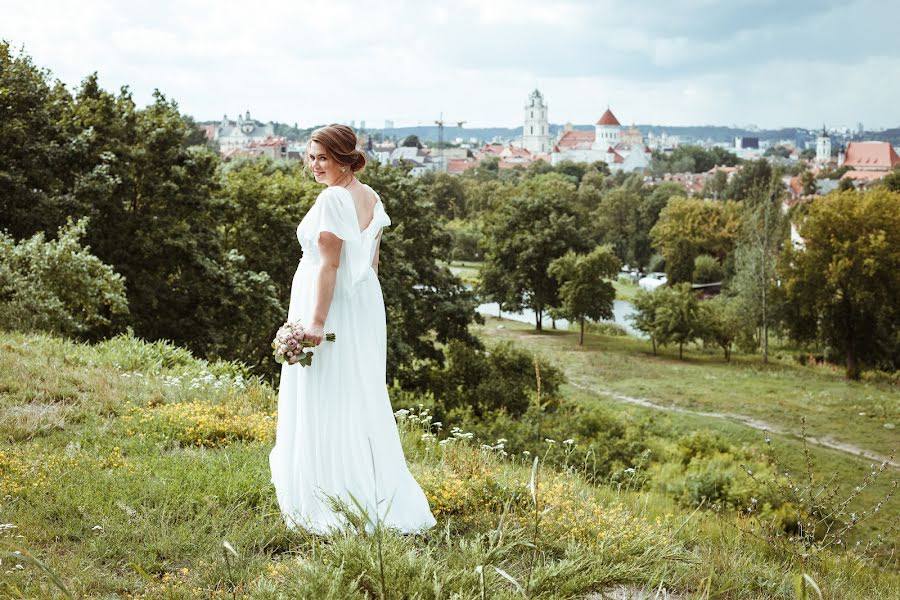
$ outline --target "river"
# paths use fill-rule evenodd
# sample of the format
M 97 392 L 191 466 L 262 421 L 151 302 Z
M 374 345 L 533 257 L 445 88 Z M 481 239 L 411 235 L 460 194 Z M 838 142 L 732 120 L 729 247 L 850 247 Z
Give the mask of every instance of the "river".
M 639 331 L 635 329 L 627 318 L 636 312 L 633 306 L 629 302 L 621 300 L 613 300 L 613 319 L 608 321 L 621 326 L 629 335 L 643 339 L 645 336 Z M 529 309 L 523 312 L 515 312 L 503 311 L 499 315 L 502 318 L 526 323 L 535 324 L 535 312 Z M 476 308 L 480 314 L 497 317 L 498 315 L 498 303 L 483 303 Z M 564 329 L 568 328 L 569 323 L 564 318 L 556 321 L 557 328 Z M 547 327 L 552 326 L 552 320 L 545 315 L 542 323 Z

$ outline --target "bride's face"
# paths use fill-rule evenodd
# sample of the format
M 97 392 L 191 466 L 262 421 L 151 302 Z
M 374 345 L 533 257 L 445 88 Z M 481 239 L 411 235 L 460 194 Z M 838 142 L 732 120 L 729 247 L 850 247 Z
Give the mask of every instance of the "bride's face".
M 341 168 L 342 166 L 330 157 L 326 152 L 325 147 L 317 142 L 314 141 L 309 143 L 308 152 L 308 164 L 317 182 L 330 186 L 335 185 L 336 182 L 346 175 L 346 171 L 342 173 Z

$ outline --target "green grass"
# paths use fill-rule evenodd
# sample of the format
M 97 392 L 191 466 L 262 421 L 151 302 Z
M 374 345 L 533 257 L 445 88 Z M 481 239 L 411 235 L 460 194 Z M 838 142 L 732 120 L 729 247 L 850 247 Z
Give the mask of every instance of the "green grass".
M 441 266 L 446 266 L 465 283 L 469 285 L 476 285 L 480 279 L 480 269 L 484 262 L 455 260 L 448 262 L 440 262 Z
M 892 382 L 851 382 L 843 378 L 843 369 L 824 366 L 800 366 L 786 353 L 775 353 L 770 364 L 764 366 L 758 356 L 737 355 L 727 364 L 720 353 L 695 350 L 686 351 L 684 360 L 679 360 L 677 348 L 663 348 L 653 357 L 649 342 L 629 337 L 586 335 L 584 347 L 578 347 L 578 333 L 560 330 L 537 332 L 528 324 L 489 318 L 478 334 L 490 339 L 511 339 L 534 351 L 538 351 L 563 367 L 571 381 L 601 391 L 648 399 L 656 403 L 693 410 L 737 414 L 767 422 L 786 431 L 799 431 L 800 418 L 805 417 L 812 435 L 852 445 L 885 456 L 895 449 L 900 450 L 900 434 L 895 426 L 900 424 L 900 389 Z
M 677 358 L 677 349 L 664 349 L 653 357 L 649 342 L 627 337 L 586 334 L 584 348 L 578 347 L 578 333 L 560 330 L 538 332 L 526 324 L 488 317 L 484 326 L 476 326 L 476 333 L 489 344 L 509 339 L 550 359 L 565 372 L 570 382 L 563 390 L 568 400 L 587 406 L 596 406 L 630 418 L 651 416 L 666 423 L 661 427 L 672 439 L 704 428 L 720 432 L 733 443 L 764 449 L 764 433 L 733 418 L 717 418 L 635 406 L 615 398 L 617 394 L 641 398 L 665 407 L 675 407 L 690 411 L 726 413 L 735 417 L 746 416 L 769 423 L 784 434 L 770 433 L 786 466 L 796 475 L 807 470 L 800 439 L 801 416 L 807 419 L 807 435 L 852 445 L 885 456 L 900 445 L 896 430 L 883 427 L 884 423 L 897 422 L 900 393 L 892 383 L 848 382 L 837 369 L 800 366 L 784 356 L 764 366 L 756 356 L 736 356 L 729 365 L 720 355 L 698 351 L 686 352 L 684 361 Z M 845 491 L 862 482 L 874 460 L 850 453 L 809 444 L 816 474 L 826 478 L 836 474 Z M 859 530 L 862 541 L 880 532 L 887 532 L 900 518 L 900 502 L 896 497 Z M 888 493 L 899 469 L 890 469 L 861 495 L 861 503 L 870 507 Z M 895 530 L 888 535 L 897 544 L 899 533 Z
M 405 453 L 438 518 L 438 527 L 423 536 L 403 536 L 387 531 L 373 538 L 348 532 L 327 538 L 291 533 L 283 526 L 267 476 L 275 393 L 234 364 L 197 362 L 182 350 L 123 337 L 97 346 L 76 345 L 52 337 L 0 334 L 0 548 L 30 551 L 75 597 L 94 598 L 520 598 L 515 585 L 499 572 L 507 573 L 534 598 L 578 598 L 622 585 L 634 590 L 664 587 L 686 598 L 791 599 L 798 566 L 785 554 L 739 532 L 732 518 L 684 510 L 660 492 L 631 492 L 628 486 L 589 485 L 576 472 L 537 467 L 536 505 L 527 486 L 532 477 L 531 457 L 505 456 L 462 438 L 440 445 L 423 434 L 430 426 L 428 417 L 400 420 Z M 806 567 L 828 598 L 897 598 L 898 574 L 848 555 L 825 553 Z M 21 556 L 4 555 L 0 570 L 0 598 L 63 598 L 47 571 Z M 200 405 L 217 408 L 215 414 L 195 410 Z M 225 540 L 237 551 L 235 557 L 224 546 Z

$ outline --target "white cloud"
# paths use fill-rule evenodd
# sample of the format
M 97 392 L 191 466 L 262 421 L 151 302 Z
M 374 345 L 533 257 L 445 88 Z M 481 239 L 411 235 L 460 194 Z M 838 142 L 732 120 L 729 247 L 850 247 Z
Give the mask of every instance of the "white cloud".
M 108 90 L 129 84 L 139 104 L 148 102 L 155 87 L 178 101 L 182 110 L 204 120 L 249 109 L 259 118 L 311 124 L 365 119 L 372 127 L 392 118 L 398 125 L 433 121 L 442 110 L 447 119 L 466 119 L 471 126 L 520 124 L 524 99 L 538 85 L 549 99 L 551 122 L 593 123 L 609 103 L 623 122 L 687 124 L 724 124 L 755 122 L 762 126 L 832 124 L 898 126 L 900 55 L 890 28 L 900 14 L 900 6 L 885 0 L 717 2 L 702 0 L 674 4 L 660 0 L 625 3 L 618 0 L 552 2 L 548 0 L 466 0 L 454 3 L 424 3 L 416 1 L 288 0 L 258 2 L 166 0 L 151 2 L 0 0 L 0 37 L 24 46 L 35 62 L 72 86 L 95 69 Z

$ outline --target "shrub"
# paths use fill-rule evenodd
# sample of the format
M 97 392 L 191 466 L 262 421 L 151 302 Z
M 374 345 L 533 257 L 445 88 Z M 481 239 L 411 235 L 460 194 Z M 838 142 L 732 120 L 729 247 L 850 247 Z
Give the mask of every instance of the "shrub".
M 79 241 L 84 235 L 89 219 L 83 218 L 74 223 L 69 219 L 66 226 L 59 228 L 57 240 L 46 240 L 44 233 L 38 233 L 28 239 L 17 242 L 7 234 L 0 232 L 0 322 L 3 328 L 25 331 L 47 331 L 65 335 L 88 334 L 110 324 L 110 315 L 128 312 L 124 279 L 111 268 L 89 252 L 89 247 L 82 246 Z
M 537 358 L 509 343 L 499 344 L 488 352 L 462 342 L 453 340 L 449 342 L 445 349 L 446 362 L 442 369 L 432 364 L 427 369 L 424 382 L 434 393 L 437 413 L 443 415 L 449 410 L 470 406 L 476 417 L 483 418 L 486 414 L 502 411 L 514 416 L 523 414 L 528 408 L 531 396 L 537 389 L 535 374 L 535 361 L 538 365 L 541 373 L 542 394 L 554 401 L 563 380 L 562 373 L 543 359 Z
M 695 258 L 694 262 L 693 279 L 693 283 L 710 283 L 721 282 L 724 277 L 724 270 L 721 264 L 714 257 L 707 254 L 701 254 Z

